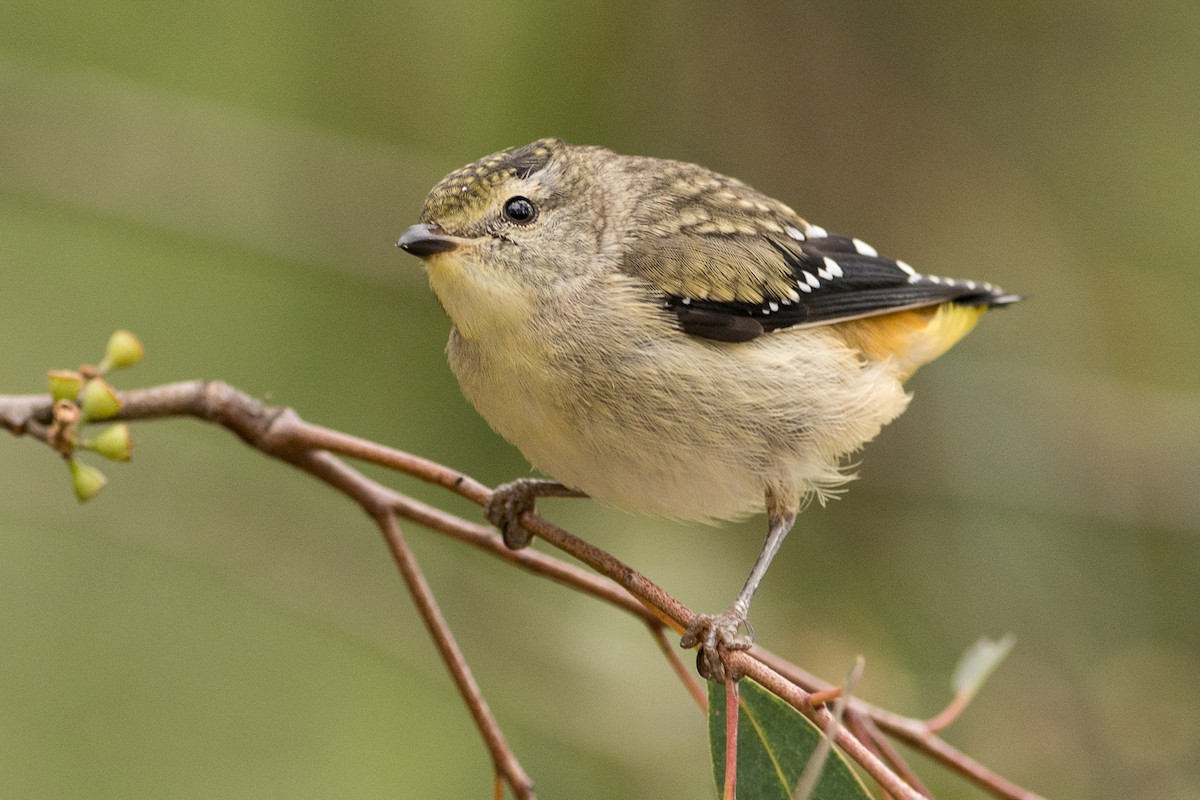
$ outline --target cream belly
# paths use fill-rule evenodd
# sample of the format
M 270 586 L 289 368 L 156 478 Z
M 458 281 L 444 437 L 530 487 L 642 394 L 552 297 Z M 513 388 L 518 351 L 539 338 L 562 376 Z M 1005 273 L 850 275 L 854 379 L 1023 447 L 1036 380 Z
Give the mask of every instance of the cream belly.
M 781 500 L 795 503 L 845 482 L 844 459 L 903 411 L 908 401 L 897 370 L 886 362 L 866 362 L 826 327 L 780 332 L 743 343 L 712 342 L 684 335 L 653 309 L 641 320 L 605 319 L 603 309 L 590 309 L 588 313 L 491 331 L 489 336 L 468 340 L 455 331 L 448 346 L 449 360 L 466 397 L 499 433 L 518 447 L 537 469 L 601 502 L 628 510 L 699 522 L 735 518 L 762 510 L 768 488 Z M 570 337 L 555 335 L 564 324 L 572 327 Z

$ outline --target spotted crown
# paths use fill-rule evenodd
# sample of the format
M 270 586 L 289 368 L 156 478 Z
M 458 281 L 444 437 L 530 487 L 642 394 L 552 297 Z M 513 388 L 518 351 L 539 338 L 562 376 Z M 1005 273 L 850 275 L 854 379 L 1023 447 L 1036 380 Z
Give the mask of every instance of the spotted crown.
M 492 199 L 495 188 L 514 177 L 523 179 L 545 168 L 552 158 L 566 146 L 562 140 L 555 138 L 544 138 L 529 144 L 504 150 L 484 157 L 449 174 L 432 189 L 427 198 L 421 216 L 422 222 L 434 222 L 449 226 L 456 220 L 469 220 L 475 218 Z

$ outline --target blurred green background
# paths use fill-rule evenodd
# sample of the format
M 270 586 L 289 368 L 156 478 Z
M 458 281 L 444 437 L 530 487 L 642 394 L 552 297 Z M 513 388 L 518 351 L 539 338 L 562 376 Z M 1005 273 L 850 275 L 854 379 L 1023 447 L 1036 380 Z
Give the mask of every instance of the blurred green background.
M 1033 299 L 985 319 L 975 335 L 913 379 L 914 405 L 864 452 L 860 478 L 842 501 L 804 514 L 757 598 L 754 619 L 760 642 L 835 680 L 863 653 L 865 697 L 914 716 L 940 709 L 957 655 L 979 635 L 1017 634 L 1018 649 L 946 738 L 1008 777 L 1054 798 L 1195 798 L 1200 790 L 1200 486 L 1200 385 L 1195 230 L 1200 195 L 1200 4 L 1035 2 L 639 3 L 171 2 L 6 0 L 0 21 L 0 393 L 41 392 L 46 369 L 96 360 L 110 331 L 128 326 L 146 342 L 149 359 L 116 382 L 125 387 L 198 377 L 220 378 L 319 422 L 437 459 L 494 484 L 529 469 L 463 402 L 441 356 L 448 325 L 414 260 L 391 247 L 437 178 L 479 155 L 546 135 L 699 162 L 746 180 L 831 230 L 857 235 L 929 272 L 990 280 Z M 415 616 L 378 536 L 360 512 L 325 488 L 195 421 L 142 424 L 134 463 L 107 468 L 112 484 L 88 507 L 76 506 L 62 463 L 36 442 L 0 436 L 0 796 L 27 798 L 487 797 L 491 780 L 486 754 Z M 703 720 L 637 622 L 410 525 L 407 532 L 505 730 L 545 798 L 712 797 Z M 718 529 L 676 525 L 568 501 L 550 502 L 546 514 L 629 561 L 698 609 L 719 610 L 736 591 L 762 540 L 762 519 Z M 942 797 L 980 797 L 959 780 L 925 764 L 925 778 Z M 471 516 L 478 511 L 402 479 L 399 488 Z

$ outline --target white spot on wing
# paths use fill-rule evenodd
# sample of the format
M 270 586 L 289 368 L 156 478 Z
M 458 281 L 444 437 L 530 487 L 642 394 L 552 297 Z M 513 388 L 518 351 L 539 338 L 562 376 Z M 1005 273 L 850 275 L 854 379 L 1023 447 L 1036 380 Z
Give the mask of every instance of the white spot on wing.
M 788 236 L 798 241 L 804 242 L 806 238 L 804 233 L 794 226 L 789 226 L 784 230 Z
M 771 302 L 768 304 L 771 312 L 779 312 L 780 306 L 775 302 Z
M 812 293 L 812 287 L 806 283 L 797 281 L 797 287 L 803 292 L 808 293 Z
M 853 241 L 854 246 L 858 253 L 866 256 L 877 257 L 878 253 L 876 249 L 867 243 L 857 238 L 856 237 Z
M 820 288 L 820 283 L 816 276 L 806 270 L 801 272 L 802 273 L 807 284 L 813 288 Z
M 809 224 L 806 229 L 806 233 L 809 238 L 823 238 L 828 236 L 828 232 L 821 226 Z
M 844 273 L 840 265 L 833 259 L 827 256 L 823 260 L 826 268 L 833 277 L 842 277 Z
M 919 277 L 915 269 L 905 262 L 897 259 L 896 266 L 906 273 L 911 277 L 915 276 Z

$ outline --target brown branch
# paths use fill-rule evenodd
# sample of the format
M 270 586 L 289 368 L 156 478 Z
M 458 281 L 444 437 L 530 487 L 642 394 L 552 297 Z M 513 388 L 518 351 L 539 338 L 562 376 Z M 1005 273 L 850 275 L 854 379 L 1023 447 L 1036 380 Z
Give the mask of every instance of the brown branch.
M 733 677 L 733 673 L 727 671 L 727 678 L 725 686 L 725 726 L 724 782 L 721 800 L 736 800 L 738 738 L 740 706 L 740 682 Z
M 678 677 L 685 686 L 700 709 L 706 712 L 708 708 L 708 699 L 704 689 L 688 669 L 679 656 L 677 648 L 672 646 L 666 637 L 664 627 L 655 617 L 653 622 L 649 623 L 651 634 L 659 648 Z
M 393 493 L 349 467 L 326 451 L 301 451 L 288 459 L 291 463 L 347 494 L 374 518 L 410 593 L 413 602 L 464 700 L 489 751 L 497 779 L 507 783 L 521 800 L 535 800 L 533 782 L 523 769 L 507 744 L 499 725 L 491 711 L 439 607 L 414 555 L 405 540 L 398 523 L 392 497 Z M 295 415 L 284 414 L 277 418 L 292 422 Z
M 187 414 L 228 428 L 249 444 L 304 471 L 354 500 L 376 522 L 417 608 L 489 751 L 496 777 L 496 786 L 509 785 L 519 800 L 535 800 L 533 784 L 509 747 L 445 620 L 415 558 L 404 539 L 395 515 L 408 512 L 444 524 L 454 518 L 418 504 L 367 478 L 326 451 L 304 444 L 304 424 L 293 411 L 266 405 L 222 383 L 195 381 L 124 393 L 118 419 L 144 419 Z M 31 434 L 44 441 L 44 410 L 37 398 L 0 398 L 0 424 L 16 435 Z M 543 570 L 561 579 L 563 572 L 543 563 Z M 612 587 L 592 585 L 591 590 L 605 596 Z M 572 567 L 580 577 L 595 583 L 594 577 Z M 477 537 L 481 531 L 469 531 Z
M 928 789 L 899 753 L 883 735 L 870 716 L 861 713 L 853 709 L 853 698 L 851 698 L 851 708 L 847 710 L 847 722 L 860 740 L 888 764 L 911 786 L 925 796 L 932 797 Z
M 832 714 L 823 707 L 815 707 L 812 703 L 813 696 L 746 651 L 735 651 L 729 655 L 728 662 L 738 673 L 751 678 L 788 703 L 832 737 L 834 741 L 850 758 L 856 762 L 882 787 L 894 796 L 903 800 L 926 800 L 915 790 L 847 730 L 837 724 Z
M 408 548 L 394 515 L 389 511 L 380 515 L 377 520 L 423 620 L 463 696 L 470 699 L 467 705 L 484 739 L 492 758 L 495 772 L 506 780 L 518 797 L 531 799 L 535 797 L 532 781 L 524 771 L 506 742 L 500 728 L 451 633 L 414 556 Z
M 907 744 L 971 781 L 994 796 L 1003 800 L 1042 800 L 1041 796 L 1011 782 L 952 747 L 930 730 L 924 721 L 903 716 L 852 697 L 850 703 L 851 709 L 869 719 L 882 730 Z M 749 652 L 796 684 L 810 691 L 819 691 L 834 688 L 831 684 L 770 652 L 756 646 Z
M 119 393 L 123 406 L 116 419 L 141 420 L 187 415 L 225 427 L 262 452 L 285 461 L 333 487 L 359 504 L 380 528 L 426 624 L 487 745 L 497 774 L 496 791 L 506 782 L 520 798 L 533 797 L 532 785 L 505 741 L 464 660 L 394 519 L 398 516 L 459 539 L 513 565 L 590 595 L 642 619 L 697 704 L 706 705 L 705 694 L 664 637 L 664 625 L 680 633 L 690 624 L 695 613 L 636 570 L 530 511 L 520 518 L 523 525 L 540 538 L 604 576 L 608 581 L 559 559 L 532 550 L 510 551 L 491 528 L 461 519 L 383 486 L 340 460 L 334 454 L 381 465 L 443 487 L 483 506 L 491 497 L 490 489 L 466 475 L 435 462 L 304 421 L 293 410 L 269 406 L 221 382 L 190 381 Z M 892 797 L 919 800 L 928 793 L 878 731 L 904 741 L 998 797 L 1010 800 L 1037 800 L 1038 796 L 1004 779 L 942 741 L 926 722 L 900 716 L 852 697 L 847 700 L 847 726 L 839 726 L 812 694 L 834 692 L 837 688 L 757 646 L 750 651 L 729 653 L 728 664 L 736 673 L 753 678 L 817 724 Z M 52 418 L 49 396 L 0 396 L 0 429 L 46 441 Z

